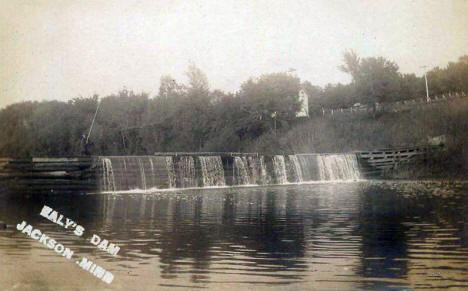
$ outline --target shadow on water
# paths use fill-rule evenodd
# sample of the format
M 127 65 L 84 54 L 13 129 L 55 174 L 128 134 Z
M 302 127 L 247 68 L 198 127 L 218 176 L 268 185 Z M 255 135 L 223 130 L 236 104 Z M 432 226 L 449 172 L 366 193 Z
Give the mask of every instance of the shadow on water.
M 270 276 L 290 280 L 300 279 L 300 273 L 308 268 L 295 259 L 304 256 L 305 250 L 303 227 L 294 205 L 295 195 L 285 196 L 263 190 L 258 193 L 227 193 L 208 196 L 198 193 L 185 194 L 174 196 L 170 195 L 153 197 L 141 196 L 136 198 L 125 196 L 114 199 L 105 198 L 102 203 L 108 204 L 107 210 L 101 219 L 115 221 L 120 218 L 122 222 L 110 225 L 110 234 L 116 239 L 124 242 L 122 256 L 129 260 L 141 261 L 159 256 L 162 278 L 177 278 L 180 273 L 193 273 L 192 281 L 197 283 L 209 282 L 209 274 L 234 274 Z M 287 271 L 292 274 L 277 274 L 278 271 Z M 114 228 L 118 226 L 118 234 Z
M 446 288 L 452 286 L 465 287 L 468 271 L 466 191 L 462 188 L 453 189 L 449 187 L 366 182 L 353 184 L 306 185 L 285 187 L 203 190 L 141 194 L 3 196 L 0 206 L 0 220 L 8 223 L 8 229 L 0 232 L 0 236 L 10 239 L 0 245 L 0 253 L 13 257 L 26 259 L 40 245 L 35 241 L 25 238 L 13 227 L 24 219 L 65 243 L 77 253 L 90 256 L 120 270 L 128 270 L 128 276 L 140 276 L 147 266 L 151 266 L 149 273 L 155 274 L 144 279 L 162 287 L 176 285 L 204 287 L 214 284 L 254 284 L 266 286 L 292 284 L 302 287 L 360 289 L 405 288 Z M 38 215 L 44 203 L 78 222 L 87 230 L 84 238 L 79 238 Z M 116 258 L 97 250 L 86 241 L 94 233 L 119 245 L 121 249 Z
M 418 288 L 441 289 L 453 287 L 468 288 L 466 279 L 468 269 L 466 263 L 468 258 L 467 245 L 468 232 L 466 228 L 467 216 L 466 208 L 468 204 L 466 193 L 463 189 L 454 190 L 450 188 L 428 188 L 423 184 L 419 186 L 410 184 L 406 186 L 371 185 L 363 190 L 361 201 L 359 232 L 362 237 L 361 249 L 362 253 L 362 266 L 356 273 L 365 278 L 369 278 L 363 286 L 380 289 L 390 286 L 394 287 L 407 285 L 407 282 L 388 282 L 387 280 L 403 278 L 407 281 L 415 281 L 414 285 Z
M 362 238 L 361 250 L 362 256 L 361 267 L 356 273 L 366 278 L 392 279 L 405 277 L 408 271 L 407 260 L 398 260 L 407 256 L 408 247 L 406 234 L 407 228 L 403 223 L 405 219 L 404 215 L 408 206 L 405 202 L 400 203 L 398 196 L 394 192 L 388 191 L 377 191 L 371 187 L 363 191 L 361 199 L 361 206 L 359 218 L 359 234 Z M 367 282 L 366 287 L 383 288 L 387 283 L 386 281 L 373 281 Z

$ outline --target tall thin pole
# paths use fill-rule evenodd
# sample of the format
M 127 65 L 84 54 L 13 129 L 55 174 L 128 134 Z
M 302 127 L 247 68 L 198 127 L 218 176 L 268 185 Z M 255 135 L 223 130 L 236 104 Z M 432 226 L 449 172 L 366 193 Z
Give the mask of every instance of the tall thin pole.
M 425 80 L 426 92 L 426 101 L 429 102 L 430 102 L 430 99 L 428 89 L 428 85 L 426 73 L 424 73 Z
M 97 116 L 98 110 L 100 105 L 100 101 L 98 98 L 98 102 L 96 110 L 91 124 L 86 140 L 86 143 L 88 143 L 89 138 L 94 124 L 96 116 Z
M 424 72 L 425 83 L 426 91 L 426 102 L 430 102 L 431 100 L 429 96 L 428 85 L 427 77 L 426 74 L 426 70 L 427 66 L 422 66 L 420 67 L 424 69 Z

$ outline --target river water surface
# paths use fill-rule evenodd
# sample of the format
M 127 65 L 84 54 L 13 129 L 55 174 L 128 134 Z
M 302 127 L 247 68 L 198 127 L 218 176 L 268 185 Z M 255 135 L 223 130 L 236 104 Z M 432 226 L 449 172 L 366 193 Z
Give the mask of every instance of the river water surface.
M 236 290 L 271 290 L 442 289 L 448 288 L 464 290 L 468 289 L 468 188 L 466 183 L 445 184 L 440 182 L 395 182 L 387 181 L 283 186 L 273 187 L 212 189 L 140 194 L 22 195 L 18 193 L 3 193 L 0 197 L 0 220 L 3 226 L 0 230 L 0 290 L 191 290 L 195 289 Z M 16 225 L 24 220 L 74 251 L 73 259 L 68 260 L 17 230 Z M 45 203 L 85 227 L 85 234 L 80 237 L 39 215 Z M 80 268 L 74 261 L 86 257 L 114 274 L 115 278 L 111 284 L 106 284 Z M 94 233 L 120 246 L 120 252 L 115 256 L 105 253 L 88 242 Z

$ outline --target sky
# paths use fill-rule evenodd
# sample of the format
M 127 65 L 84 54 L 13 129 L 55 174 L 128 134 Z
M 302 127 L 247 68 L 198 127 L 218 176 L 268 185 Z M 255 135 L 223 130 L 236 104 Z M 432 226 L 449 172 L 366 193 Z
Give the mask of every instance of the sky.
M 381 56 L 398 63 L 401 72 L 422 75 L 424 71 L 436 66 L 442 67 L 468 53 L 468 0 L 348 0 L 344 1 L 322 0 L 270 0 L 266 1 L 220 0 L 195 1 L 163 0 L 0 0 L 0 109 L 11 103 L 29 100 L 68 100 L 80 96 L 107 95 L 125 88 L 138 92 L 146 92 L 153 96 L 158 92 L 161 75 L 170 75 L 180 82 L 185 83 L 187 67 L 192 62 L 207 74 L 212 89 L 235 92 L 247 78 L 269 73 L 287 71 L 292 67 L 301 79 L 322 86 L 328 83 L 349 83 L 349 76 L 338 70 L 346 50 L 353 49 L 360 57 Z

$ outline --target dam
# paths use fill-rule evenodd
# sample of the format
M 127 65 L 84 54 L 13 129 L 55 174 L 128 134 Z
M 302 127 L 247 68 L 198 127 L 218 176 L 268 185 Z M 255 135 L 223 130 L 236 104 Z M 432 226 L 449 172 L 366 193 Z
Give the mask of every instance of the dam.
M 347 153 L 323 153 L 268 155 L 263 155 L 256 153 L 233 153 L 211 152 L 184 153 L 178 152 L 157 153 L 143 156 L 102 156 L 67 158 L 35 158 L 23 160 L 3 159 L 0 168 L 0 184 L 30 192 L 57 191 L 109 192 L 139 190 L 152 190 L 225 187 L 235 186 L 282 185 L 318 182 L 333 182 L 354 181 L 370 178 L 379 178 L 384 171 L 428 157 L 431 149 L 418 147 L 418 148 L 359 152 Z
M 186 188 L 261 185 L 276 185 L 314 181 L 333 181 L 356 180 L 361 179 L 356 155 L 350 154 L 321 155 L 317 154 L 299 155 L 279 155 L 267 156 L 250 154 L 244 155 L 214 155 L 184 154 L 173 154 L 175 155 L 135 156 L 107 156 L 97 157 L 97 162 L 101 165 L 96 167 L 99 188 L 103 191 L 121 191 L 139 189 L 143 190 L 156 189 Z

